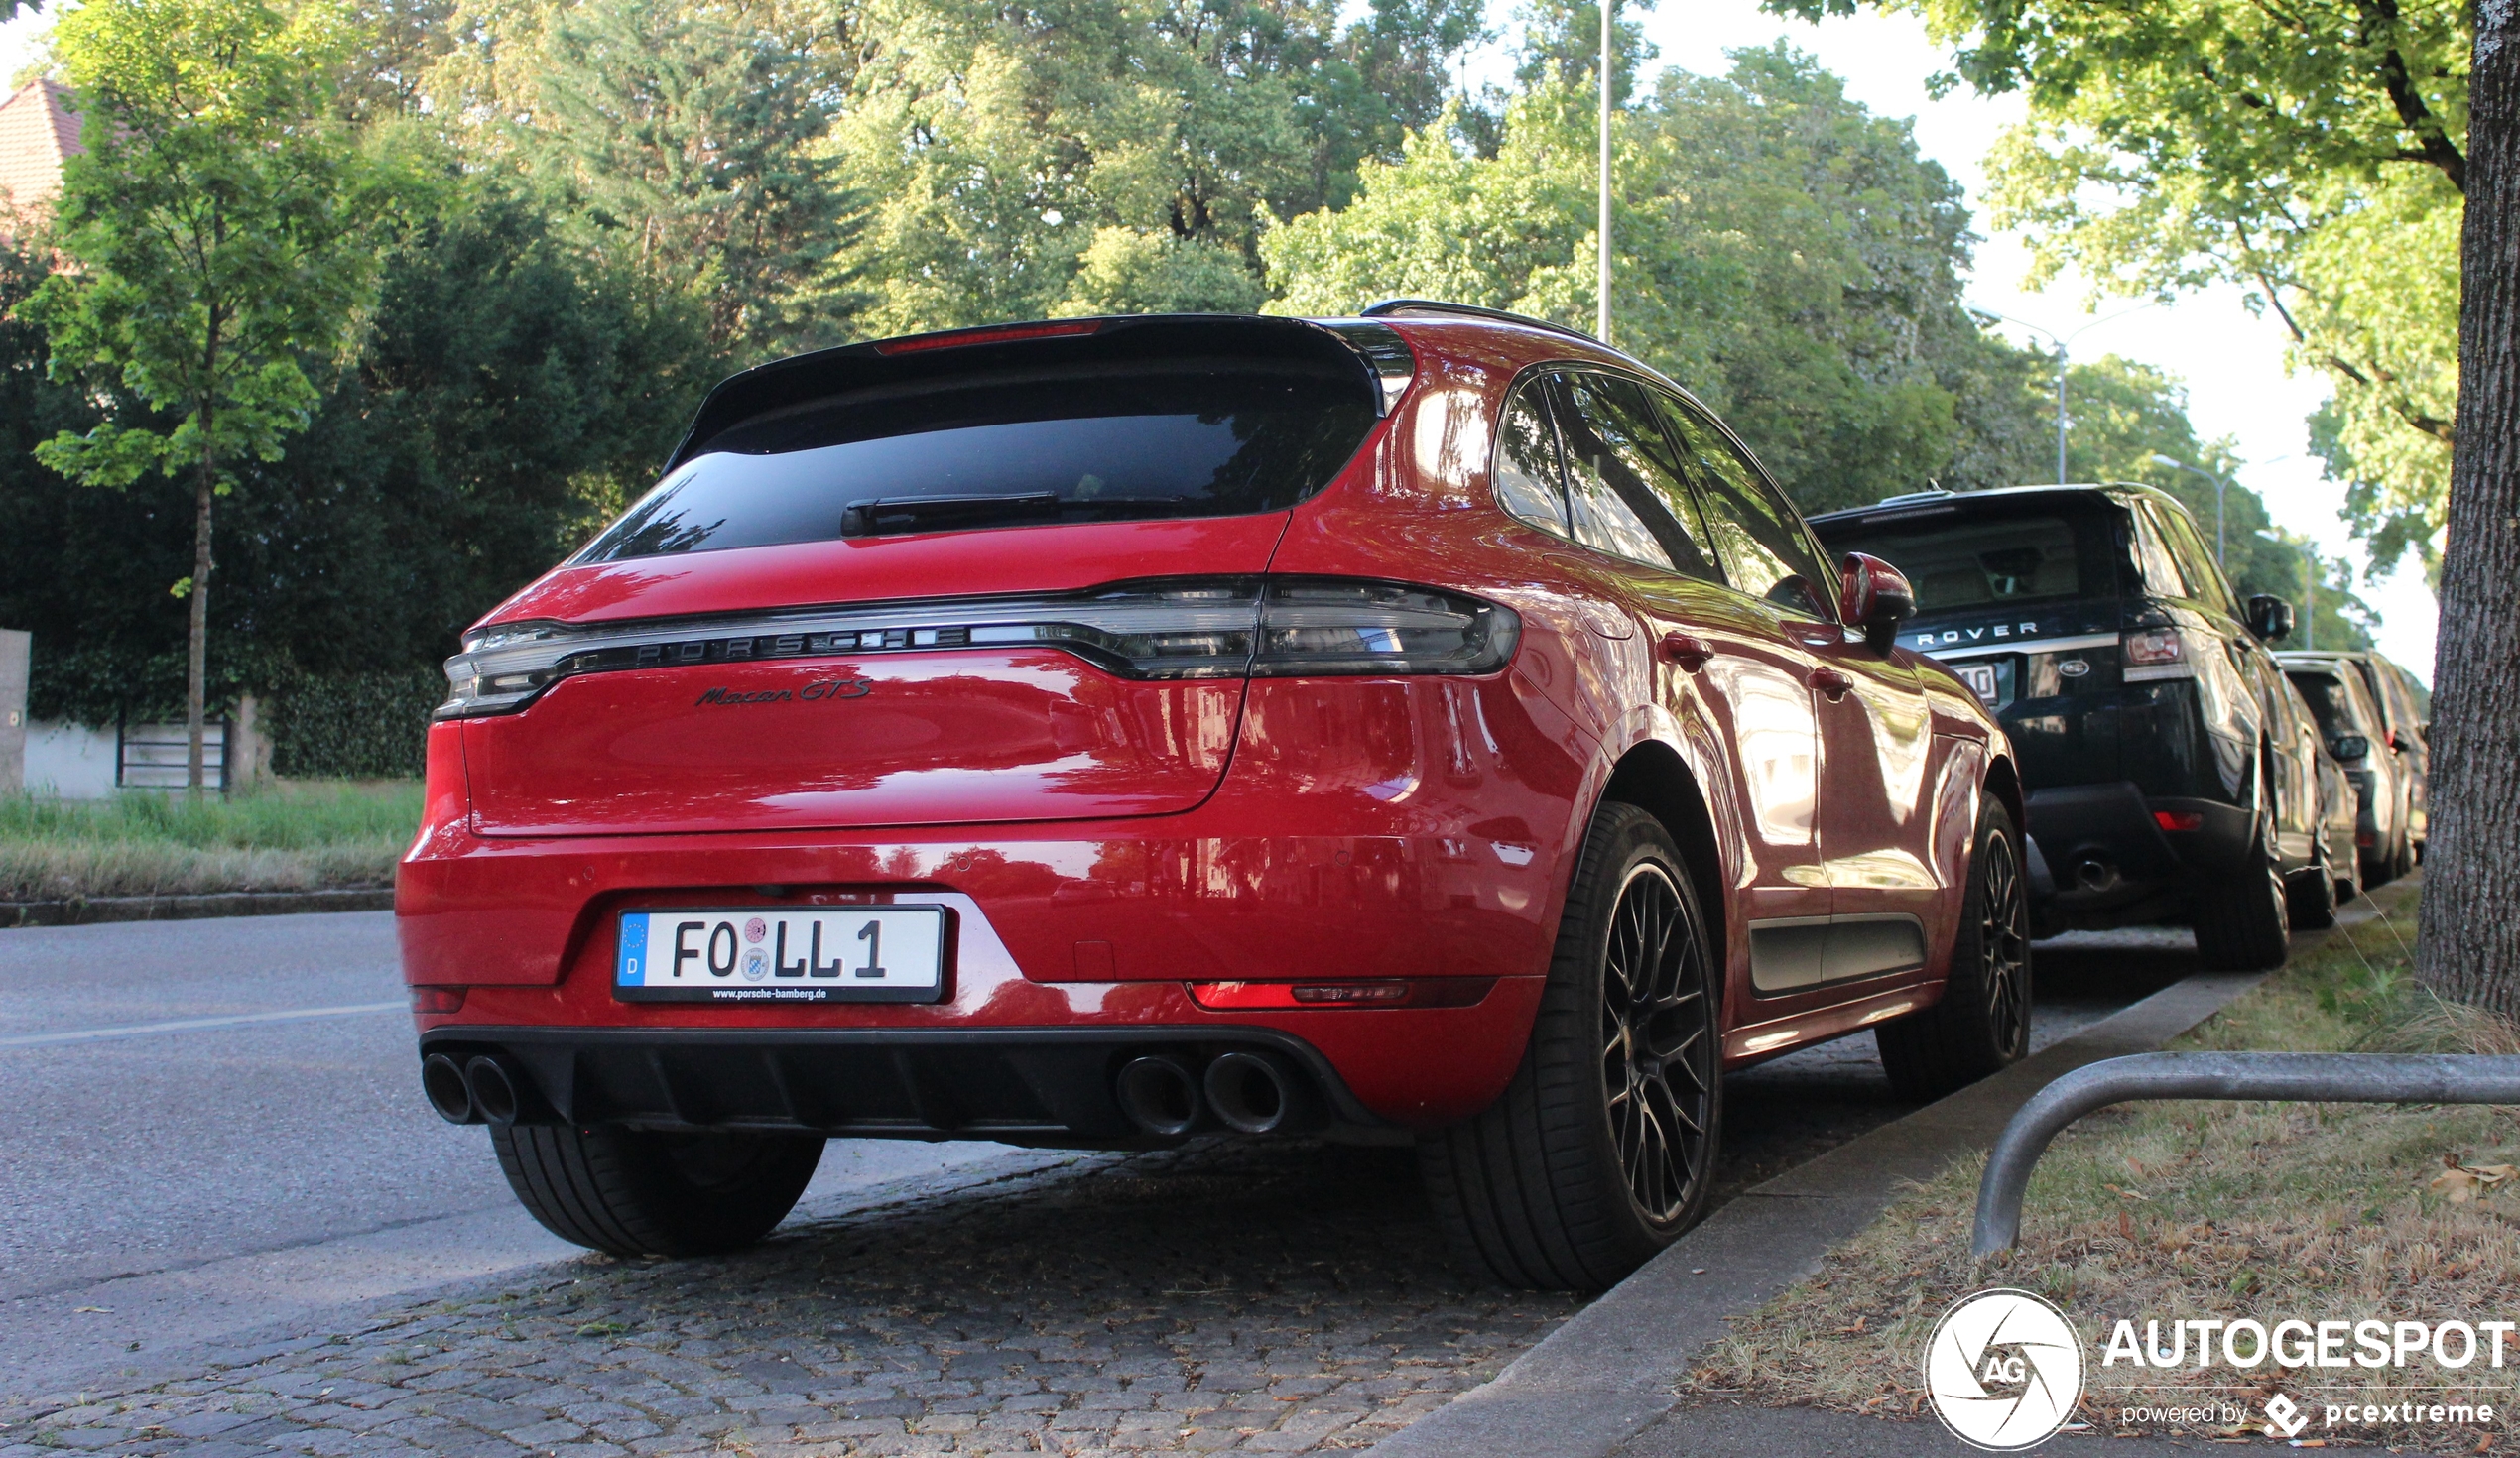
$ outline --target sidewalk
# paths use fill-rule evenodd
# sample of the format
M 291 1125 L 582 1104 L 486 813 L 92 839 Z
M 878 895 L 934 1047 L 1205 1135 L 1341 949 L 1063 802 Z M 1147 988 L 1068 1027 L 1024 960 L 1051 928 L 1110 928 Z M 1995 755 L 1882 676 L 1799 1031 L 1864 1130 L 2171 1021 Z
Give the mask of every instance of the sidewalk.
M 1488 1382 L 1374 1447 L 1373 1458 L 1439 1458 L 1467 1453 L 1509 1453 L 1562 1458 L 1658 1458 L 1681 1454 L 1937 1454 L 1968 1451 L 1932 1422 L 1902 1423 L 1795 1408 L 1711 1407 L 1676 1410 L 1675 1384 L 1688 1359 L 1725 1331 L 1725 1317 L 1758 1306 L 1816 1268 L 1827 1251 L 1861 1231 L 1885 1208 L 1903 1182 L 1930 1177 L 1957 1154 L 1988 1148 L 2017 1107 L 2055 1078 L 2092 1061 L 2155 1049 L 2218 1011 L 2266 975 L 2205 973 L 2188 978 L 2024 1060 L 2012 1068 L 1845 1144 L 1736 1198 Z M 2109 1454 L 2198 1451 L 2188 1440 L 2111 1440 Z M 2316 944 L 2327 932 L 2297 935 L 2296 950 Z M 2071 1453 L 2076 1438 L 2060 1437 L 2056 1451 Z M 2342 919 L 2356 925 L 2371 914 L 2367 910 Z

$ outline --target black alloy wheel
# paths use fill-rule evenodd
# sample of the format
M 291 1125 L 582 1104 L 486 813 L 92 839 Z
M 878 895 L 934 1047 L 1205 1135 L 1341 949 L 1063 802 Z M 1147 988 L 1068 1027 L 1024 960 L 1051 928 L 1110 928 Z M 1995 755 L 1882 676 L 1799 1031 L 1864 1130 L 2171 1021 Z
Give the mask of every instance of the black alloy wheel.
M 1708 1165 L 1713 1081 L 1709 982 L 1699 938 L 1690 934 L 1678 885 L 1661 865 L 1649 861 L 1633 867 L 1613 912 L 1602 986 L 1603 1082 L 1613 1138 L 1630 1193 L 1647 1222 L 1666 1224 L 1678 1219 Z
M 1598 809 L 1580 850 L 1526 1053 L 1502 1095 L 1489 1108 L 1457 1126 L 1421 1139 L 1421 1164 L 1432 1201 L 1456 1246 L 1505 1283 L 1539 1289 L 1604 1290 L 1663 1249 L 1703 1214 L 1720 1147 L 1719 964 L 1688 862 L 1661 820 L 1638 806 L 1612 800 Z
M 1994 836 L 1983 846 L 1985 883 L 1975 911 L 1978 918 L 1976 941 L 1980 965 L 1979 978 L 1987 1004 L 1987 1024 L 2000 1034 L 2006 1063 L 2026 1054 L 2030 1024 L 2028 900 L 2019 860 L 2009 836 Z
M 2007 810 L 1990 797 L 1982 809 L 1943 997 L 1932 1006 L 1876 1027 L 1875 1037 L 1886 1075 L 1901 1098 L 1921 1102 L 1940 1098 L 2016 1062 L 2027 1054 L 2034 996 L 2027 888 L 2017 831 Z

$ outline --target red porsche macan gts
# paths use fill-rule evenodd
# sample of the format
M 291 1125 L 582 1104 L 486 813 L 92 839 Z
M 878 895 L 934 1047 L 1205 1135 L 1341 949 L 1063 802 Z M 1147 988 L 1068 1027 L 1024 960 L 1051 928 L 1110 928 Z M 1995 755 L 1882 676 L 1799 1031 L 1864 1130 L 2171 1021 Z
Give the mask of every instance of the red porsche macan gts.
M 1033 322 L 857 344 L 748 370 L 712 393 L 660 484 L 580 551 L 471 629 L 429 736 L 427 817 L 399 873 L 397 913 L 428 1097 L 448 1120 L 483 1123 L 522 1202 L 565 1239 L 618 1253 L 695 1254 L 756 1240 L 792 1209 L 830 1135 L 1130 1150 L 1222 1130 L 1417 1145 L 1436 1205 L 1463 1245 L 1508 1282 L 1597 1289 L 1644 1261 L 1703 1210 L 1722 1118 L 1722 1071 L 1869 1027 L 1900 1088 L 1924 1096 L 1993 1071 L 2025 1051 L 2030 996 L 2020 796 L 2004 735 L 1955 677 L 1892 641 L 1911 594 L 1895 570 L 1860 555 L 1833 566 L 1744 447 L 1685 391 L 1576 332 L 1462 306 L 1399 301 L 1354 319 L 1171 316 Z

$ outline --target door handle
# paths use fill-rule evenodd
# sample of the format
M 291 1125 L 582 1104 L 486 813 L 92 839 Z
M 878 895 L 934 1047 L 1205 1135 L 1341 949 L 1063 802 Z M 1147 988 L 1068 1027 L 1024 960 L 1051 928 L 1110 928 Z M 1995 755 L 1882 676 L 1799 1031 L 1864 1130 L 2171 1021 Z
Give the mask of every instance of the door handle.
M 1662 659 L 1679 667 L 1685 671 L 1695 675 L 1714 654 L 1714 649 L 1704 639 L 1675 631 L 1664 634 L 1660 642 L 1659 652 Z
M 1832 668 L 1821 667 L 1812 671 L 1809 681 L 1812 687 L 1833 702 L 1840 700 L 1853 687 L 1853 680 L 1846 674 Z

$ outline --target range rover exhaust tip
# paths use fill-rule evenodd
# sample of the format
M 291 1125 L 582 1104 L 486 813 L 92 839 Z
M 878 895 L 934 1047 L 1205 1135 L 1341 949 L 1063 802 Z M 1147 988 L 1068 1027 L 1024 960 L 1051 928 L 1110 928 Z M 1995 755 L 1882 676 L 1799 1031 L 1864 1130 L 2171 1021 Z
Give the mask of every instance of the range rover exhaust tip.
M 514 1124 L 522 1110 L 523 1092 L 521 1080 L 502 1060 L 486 1055 L 471 1058 L 463 1070 L 463 1080 L 469 1092 L 471 1107 L 480 1118 L 492 1124 L 504 1126 Z
M 481 1122 L 463 1070 L 450 1056 L 435 1052 L 424 1059 L 421 1076 L 424 1093 L 434 1110 L 443 1119 L 452 1124 L 467 1125 Z
M 1221 1054 L 1208 1065 L 1203 1082 L 1207 1102 L 1225 1125 L 1244 1134 L 1266 1134 L 1307 1128 L 1313 1124 L 1318 1102 L 1310 1081 L 1284 1057 L 1275 1053 L 1238 1050 Z
M 1137 1057 L 1121 1069 L 1114 1088 L 1121 1110 L 1141 1132 L 1167 1138 L 1184 1136 L 1197 1125 L 1204 1111 L 1198 1081 L 1185 1064 L 1170 1056 L 1152 1055 Z

